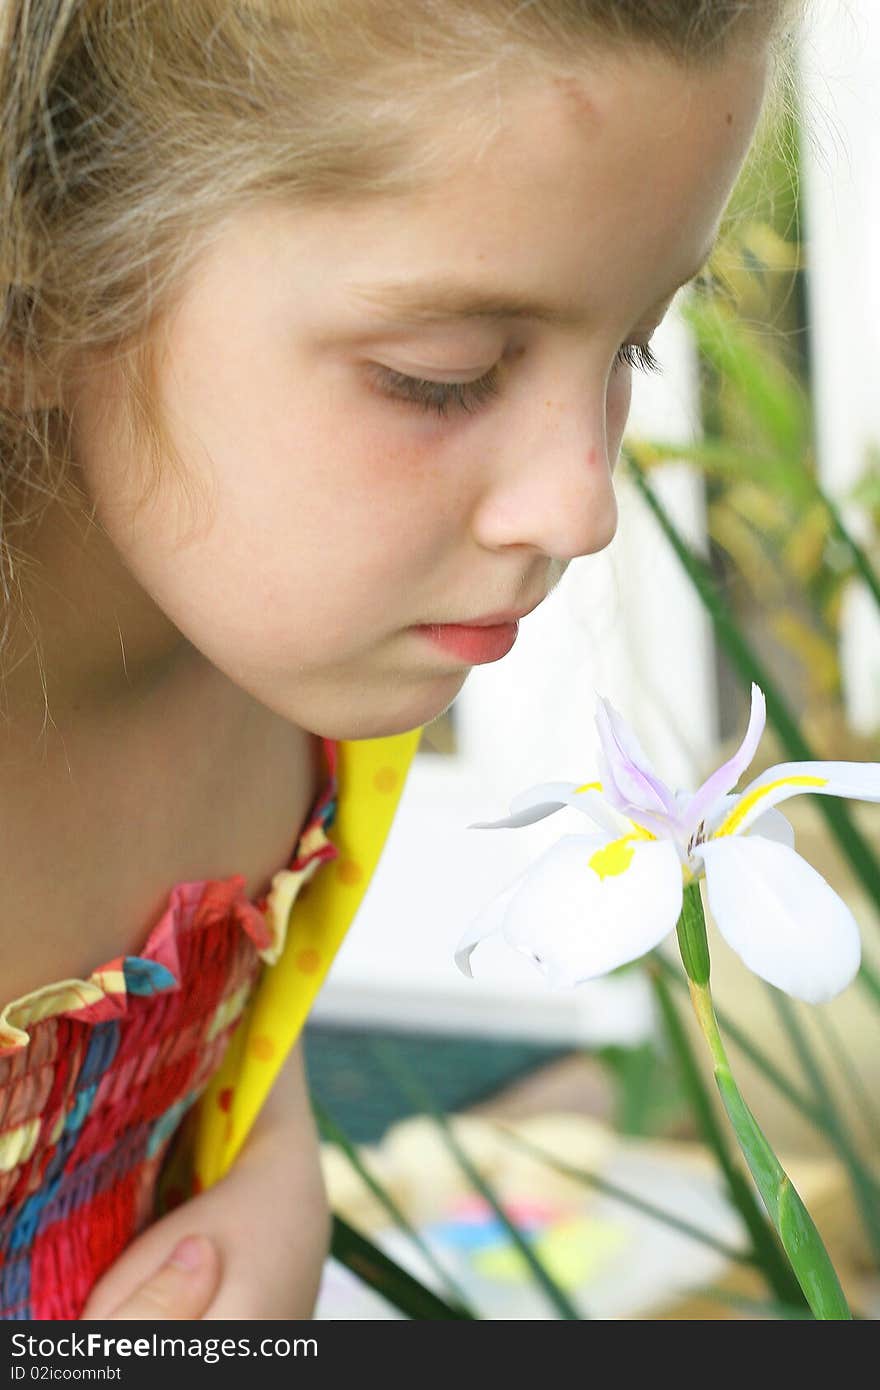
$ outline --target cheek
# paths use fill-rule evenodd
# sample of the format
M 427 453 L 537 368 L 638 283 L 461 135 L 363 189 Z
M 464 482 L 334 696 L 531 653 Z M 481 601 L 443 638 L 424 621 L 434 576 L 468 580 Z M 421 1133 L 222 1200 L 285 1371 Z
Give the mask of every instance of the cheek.
M 408 432 L 378 428 L 362 433 L 355 457 L 349 454 L 349 464 L 362 503 L 369 498 L 371 523 L 374 530 L 383 530 L 392 524 L 400 528 L 404 545 L 410 549 L 440 545 L 460 526 L 462 513 L 471 505 L 471 491 L 475 473 L 471 451 L 456 451 L 430 424 L 419 421 L 417 427 Z
M 612 465 L 616 462 L 630 408 L 632 393 L 632 374 L 630 369 L 614 371 L 610 380 L 606 400 L 606 433 L 608 458 Z

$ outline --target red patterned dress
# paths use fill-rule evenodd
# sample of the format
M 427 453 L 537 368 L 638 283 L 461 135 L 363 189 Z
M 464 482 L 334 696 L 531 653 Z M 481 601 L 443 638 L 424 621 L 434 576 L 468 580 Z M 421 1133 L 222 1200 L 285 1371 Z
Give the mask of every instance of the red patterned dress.
M 43 987 L 6 1006 L 0 1014 L 0 1316 L 4 1319 L 76 1319 L 99 1277 L 155 1215 L 156 1184 L 169 1145 L 181 1121 L 219 1067 L 228 1042 L 263 969 L 277 958 L 281 942 L 266 897 L 253 901 L 244 896 L 244 875 L 177 884 L 140 955 L 114 958 L 84 981 L 69 980 Z M 286 867 L 306 878 L 338 853 L 325 834 L 337 811 L 337 744 L 322 740 L 329 774 Z

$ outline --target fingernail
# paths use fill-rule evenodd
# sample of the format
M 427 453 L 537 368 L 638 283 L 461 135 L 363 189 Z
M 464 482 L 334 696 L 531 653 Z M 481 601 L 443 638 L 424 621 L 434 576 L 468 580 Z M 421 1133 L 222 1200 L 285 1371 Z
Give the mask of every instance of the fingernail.
M 188 1236 L 175 1247 L 168 1263 L 190 1271 L 195 1270 L 205 1263 L 206 1243 L 203 1237 L 196 1236 Z

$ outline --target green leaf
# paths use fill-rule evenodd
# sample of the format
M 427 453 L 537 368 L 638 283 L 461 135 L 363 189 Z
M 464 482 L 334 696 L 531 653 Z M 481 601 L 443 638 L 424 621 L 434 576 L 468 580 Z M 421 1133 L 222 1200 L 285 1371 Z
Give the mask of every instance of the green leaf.
M 866 553 L 846 526 L 839 510 L 832 498 L 824 492 L 820 494 L 830 517 L 833 531 L 849 552 L 855 567 L 872 595 L 879 609 L 880 607 L 880 577 L 872 565 Z
M 409 1221 L 391 1195 L 366 1167 L 356 1147 L 323 1107 L 313 1097 L 311 1102 L 322 1138 L 337 1145 L 345 1155 L 364 1183 L 385 1209 L 394 1223 L 409 1237 L 440 1279 L 441 1283 L 445 1283 L 460 1311 L 467 1317 L 475 1316 L 467 1299 L 438 1261 L 430 1247 Z
M 825 1134 L 844 1164 L 865 1229 L 874 1251 L 875 1259 L 880 1263 L 880 1194 L 876 1181 L 863 1163 L 806 1033 L 799 1020 L 792 1001 L 768 984 L 766 988 L 775 1009 L 792 1043 L 805 1075 L 818 1099 Z
M 782 1072 L 760 1047 L 752 1041 L 741 1027 L 728 1015 L 720 1009 L 716 1009 L 716 1015 L 726 1035 L 753 1063 L 776 1089 L 781 1097 L 790 1104 L 821 1131 L 822 1119 L 820 1110 L 798 1087 L 792 1079 Z M 659 951 L 651 956 L 653 966 L 665 976 L 678 990 L 685 991 L 686 984 L 680 972 L 672 961 L 667 960 Z
M 802 1285 L 816 1317 L 828 1320 L 850 1320 L 852 1315 L 833 1266 L 814 1224 L 799 1195 L 788 1177 L 784 1176 L 778 1198 L 780 1230 L 784 1246 L 801 1279 Z
M 607 1179 L 591 1171 L 570 1164 L 497 1122 L 494 1126 L 509 1143 L 524 1150 L 561 1174 L 599 1192 L 716 1251 L 732 1262 L 747 1265 L 755 1264 L 753 1256 L 726 1244 L 711 1233 L 639 1196 L 621 1188 Z
M 679 1078 L 652 1040 L 630 1045 L 612 1043 L 586 1050 L 584 1055 L 599 1063 L 610 1073 L 614 1097 L 613 1128 L 620 1134 L 634 1136 L 653 1136 L 663 1132 L 680 1119 L 686 1104 Z M 640 970 L 643 962 L 637 962 Z
M 472 1320 L 472 1314 L 448 1304 L 423 1285 L 347 1222 L 334 1214 L 333 1221 L 330 1253 L 363 1281 L 410 1318 L 421 1320 Z
M 790 462 L 791 471 L 803 470 L 803 460 L 809 449 L 811 436 L 811 418 L 808 398 L 796 378 L 776 357 L 762 349 L 744 326 L 715 299 L 695 296 L 685 302 L 681 311 L 694 332 L 700 353 L 711 363 L 727 390 L 735 394 L 739 414 L 757 429 L 765 442 L 765 451 Z
M 651 970 L 651 979 L 668 1035 L 678 1059 L 696 1118 L 726 1180 L 731 1199 L 739 1212 L 751 1240 L 754 1262 L 759 1266 L 771 1289 L 782 1302 L 796 1304 L 803 1300 L 801 1290 L 779 1245 L 775 1232 L 768 1224 L 757 1202 L 753 1191 L 732 1159 L 727 1141 L 716 1117 L 688 1038 L 664 981 L 656 971 Z
M 583 1320 L 589 1316 L 574 1305 L 540 1260 L 521 1231 L 510 1219 L 490 1185 L 475 1166 L 459 1143 L 446 1116 L 437 1110 L 430 1096 L 401 1057 L 386 1046 L 374 1044 L 372 1050 L 382 1068 L 419 1110 L 429 1115 L 438 1127 L 446 1145 L 472 1186 L 488 1204 L 513 1245 L 531 1271 L 535 1281 L 563 1320 Z
M 785 1175 L 778 1161 L 741 1096 L 731 1074 L 720 1067 L 715 1069 L 716 1080 L 730 1120 L 753 1177 L 775 1227 L 779 1227 L 778 1194 L 779 1185 Z
M 627 436 L 626 448 L 642 465 L 650 467 L 661 461 L 692 463 L 706 475 L 723 479 L 729 482 L 752 482 L 793 503 L 803 505 L 813 496 L 814 488 L 811 480 L 801 467 L 794 469 L 786 461 L 725 439 L 706 438 L 692 443 L 672 441 L 645 440 L 638 436 Z
M 785 1320 L 814 1320 L 814 1315 L 808 1307 L 794 1306 L 772 1301 L 755 1299 L 740 1295 L 716 1285 L 707 1285 L 695 1292 L 720 1303 L 741 1311 L 772 1319 Z
M 870 1130 L 873 1141 L 880 1152 L 880 1113 L 877 1108 L 876 1099 L 869 1091 L 847 1051 L 829 1015 L 820 1009 L 815 1012 L 815 1022 L 836 1062 L 848 1082 L 859 1113 L 863 1121 Z
M 814 1315 L 819 1319 L 848 1320 L 852 1316 L 833 1266 L 811 1217 L 743 1099 L 730 1072 L 716 1066 L 716 1079 L 724 1104 L 757 1187 L 782 1240 L 783 1246 Z

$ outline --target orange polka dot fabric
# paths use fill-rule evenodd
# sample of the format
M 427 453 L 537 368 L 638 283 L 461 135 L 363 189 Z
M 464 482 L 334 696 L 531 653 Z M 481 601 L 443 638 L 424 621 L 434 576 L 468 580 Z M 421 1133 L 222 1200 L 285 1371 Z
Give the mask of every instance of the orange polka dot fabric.
M 182 1122 L 216 1075 L 246 1007 L 288 924 L 274 921 L 267 896 L 252 902 L 244 893 L 245 877 L 239 874 L 226 879 L 177 884 L 140 955 L 116 958 L 93 973 L 87 981 L 62 981 L 15 1000 L 0 1011 L 0 1317 L 11 1320 L 78 1319 L 93 1285 L 138 1233 L 159 1215 L 156 1198 L 161 1171 Z M 285 873 L 299 882 L 338 854 L 324 833 L 336 813 L 336 744 L 323 740 L 329 776 L 299 838 Z M 217 1097 L 227 1143 L 234 1142 L 235 1087 L 226 1086 Z M 249 1054 L 265 1066 L 276 1058 L 277 1042 L 259 1033 L 249 1038 Z M 304 946 L 301 953 L 305 973 L 317 969 L 317 952 Z M 164 1210 L 184 1199 L 184 1189 L 173 1187 L 165 1192 Z M 203 1184 L 196 1170 L 188 1190 L 198 1192 Z
M 337 870 L 337 879 L 342 884 L 355 886 L 361 883 L 364 877 L 364 871 L 354 860 L 345 860 L 338 863 Z

